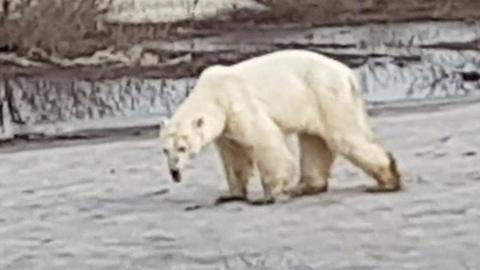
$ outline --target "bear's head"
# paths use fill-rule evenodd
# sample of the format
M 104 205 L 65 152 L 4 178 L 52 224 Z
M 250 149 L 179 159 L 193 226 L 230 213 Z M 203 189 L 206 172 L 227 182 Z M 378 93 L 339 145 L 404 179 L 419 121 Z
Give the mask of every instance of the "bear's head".
M 188 120 L 176 121 L 172 121 L 166 120 L 162 123 L 160 131 L 160 139 L 162 147 L 168 163 L 170 174 L 174 182 L 181 182 L 181 172 L 191 159 L 201 150 L 203 139 L 202 130 L 204 126 L 204 116 L 197 116 Z

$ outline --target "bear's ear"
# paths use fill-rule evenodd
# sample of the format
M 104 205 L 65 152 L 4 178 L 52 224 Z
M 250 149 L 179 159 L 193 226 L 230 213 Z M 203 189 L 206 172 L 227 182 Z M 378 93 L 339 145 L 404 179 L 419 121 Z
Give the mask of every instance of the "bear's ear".
M 197 118 L 196 118 L 193 123 L 193 126 L 196 128 L 202 128 L 204 124 L 205 120 L 204 122 L 204 118 L 205 117 L 201 116 Z
M 167 124 L 169 123 L 169 119 L 165 118 L 161 118 L 163 119 L 160 119 L 159 124 L 158 134 L 160 138 L 163 137 L 164 132 Z
M 159 127 L 162 129 L 168 124 L 169 120 L 168 118 L 161 118 L 159 123 Z

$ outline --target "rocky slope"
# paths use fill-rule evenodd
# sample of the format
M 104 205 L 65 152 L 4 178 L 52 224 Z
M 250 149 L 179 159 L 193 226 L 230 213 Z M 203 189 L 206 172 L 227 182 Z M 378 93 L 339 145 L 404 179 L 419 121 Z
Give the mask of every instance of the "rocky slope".
M 117 33 L 118 44 L 131 37 L 130 44 L 123 49 L 110 46 L 93 54 L 72 58 L 59 54 L 49 54 L 40 47 L 23 56 L 15 52 L 0 53 L 0 107 L 1 119 L 0 134 L 5 138 L 35 134 L 42 135 L 62 134 L 84 129 L 97 129 L 103 125 L 111 127 L 125 127 L 147 122 L 154 126 L 160 117 L 168 116 L 188 93 L 202 69 L 211 64 L 228 64 L 271 51 L 290 48 L 308 49 L 329 55 L 355 68 L 362 82 L 365 98 L 373 105 L 380 103 L 459 97 L 470 99 L 478 95 L 480 87 L 479 63 L 480 27 L 467 7 L 476 7 L 474 2 L 462 1 L 443 6 L 450 1 L 416 1 L 410 6 L 398 6 L 397 2 L 368 1 L 355 5 L 346 0 L 336 6 L 328 6 L 325 0 L 320 7 L 309 1 L 304 2 L 303 10 L 292 10 L 293 17 L 276 17 L 289 2 L 256 1 L 258 5 L 267 6 L 269 11 L 237 9 L 237 13 L 223 13 L 227 19 L 220 17 L 179 22 L 168 24 L 138 24 L 124 23 L 108 24 L 103 33 Z M 410 19 L 404 9 L 413 9 L 417 19 L 436 18 L 443 14 L 445 19 L 462 14 L 474 21 L 452 21 L 382 22 L 382 16 L 393 12 L 395 6 L 398 10 L 398 16 L 391 19 L 399 21 Z M 315 26 L 329 23 L 328 19 L 296 18 L 294 13 L 319 14 L 325 7 L 330 7 L 337 23 L 349 20 L 358 24 L 342 26 Z M 116 11 L 140 13 L 142 5 L 118 5 Z M 169 1 L 147 2 L 175 9 Z M 171 30 L 159 35 L 159 28 L 169 26 Z M 89 14 L 86 10 L 80 18 L 88 18 Z M 357 14 L 350 18 L 344 14 Z M 447 16 L 442 8 L 448 8 Z M 378 21 L 378 23 L 364 23 L 368 21 Z M 219 10 L 226 8 L 220 5 Z

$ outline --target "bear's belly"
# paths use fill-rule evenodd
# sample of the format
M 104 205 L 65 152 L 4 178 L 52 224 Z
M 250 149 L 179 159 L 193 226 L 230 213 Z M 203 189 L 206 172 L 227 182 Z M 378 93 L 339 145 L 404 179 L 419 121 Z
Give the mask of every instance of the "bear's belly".
M 306 133 L 314 135 L 317 135 L 323 130 L 323 126 L 320 120 L 320 116 L 317 109 L 313 107 L 305 106 L 295 111 L 289 110 L 282 110 L 275 112 L 271 112 L 270 116 L 274 122 L 278 125 L 283 132 L 288 134 L 293 133 Z

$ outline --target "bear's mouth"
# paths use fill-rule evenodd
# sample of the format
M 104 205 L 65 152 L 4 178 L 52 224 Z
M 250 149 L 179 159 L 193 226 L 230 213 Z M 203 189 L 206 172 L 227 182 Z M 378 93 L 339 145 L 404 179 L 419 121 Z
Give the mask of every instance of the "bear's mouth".
M 179 170 L 170 170 L 171 178 L 172 176 L 173 181 L 177 183 L 181 182 L 181 172 L 180 174 Z

